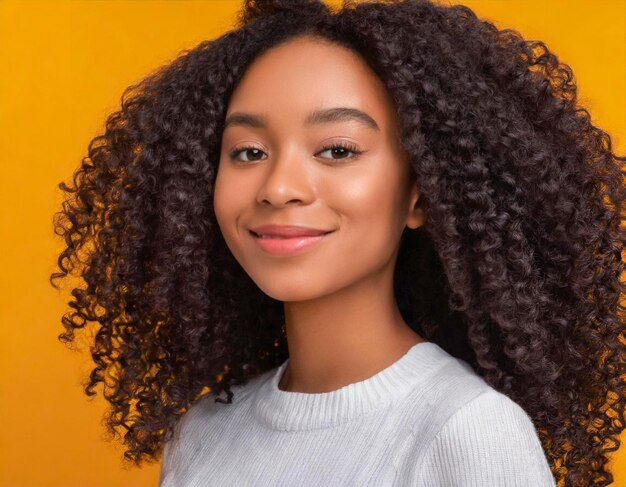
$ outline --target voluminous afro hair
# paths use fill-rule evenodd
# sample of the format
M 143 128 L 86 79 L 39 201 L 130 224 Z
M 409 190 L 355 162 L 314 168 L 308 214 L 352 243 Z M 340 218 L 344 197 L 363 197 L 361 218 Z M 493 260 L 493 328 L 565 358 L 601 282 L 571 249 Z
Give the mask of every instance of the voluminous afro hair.
M 66 242 L 50 282 L 74 272 L 86 285 L 73 289 L 60 340 L 71 344 L 75 330 L 94 325 L 90 349 L 95 365 L 84 387 L 88 396 L 100 382 L 111 407 L 106 428 L 114 437 L 122 427 L 125 457 L 140 466 L 142 459 L 156 461 L 176 422 L 200 397 L 210 392 L 218 402 L 231 403 L 235 387 L 285 361 L 288 351 L 282 331 L 283 305 L 261 292 L 229 252 L 215 219 L 212 200 L 224 119 L 230 96 L 251 61 L 264 51 L 293 37 L 307 34 L 330 40 L 359 52 L 388 88 L 399 113 L 402 142 L 427 211 L 427 223 L 402 235 L 393 288 L 404 319 L 419 334 L 467 362 L 491 385 L 522 406 L 535 423 L 556 479 L 567 486 L 606 486 L 612 482 L 607 455 L 618 449 L 624 424 L 626 348 L 624 339 L 623 272 L 625 186 L 624 158 L 613 153 L 610 135 L 592 124 L 588 111 L 579 106 L 572 70 L 540 41 L 527 41 L 515 29 L 500 30 L 462 5 L 444 6 L 425 0 L 347 2 L 335 9 L 315 0 L 247 0 L 233 29 L 191 49 L 123 91 L 120 109 L 108 116 L 104 133 L 93 138 L 71 185 L 58 184 L 68 195 L 55 218 L 55 230 Z

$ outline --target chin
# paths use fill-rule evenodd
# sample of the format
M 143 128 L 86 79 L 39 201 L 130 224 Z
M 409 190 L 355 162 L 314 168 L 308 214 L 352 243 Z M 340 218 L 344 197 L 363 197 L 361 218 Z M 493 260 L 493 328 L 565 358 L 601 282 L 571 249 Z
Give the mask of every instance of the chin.
M 258 286 L 265 294 L 274 299 L 285 302 L 291 302 L 306 301 L 317 298 L 319 295 L 312 294 L 310 290 L 302 289 L 303 290 L 295 289 L 291 286 L 287 286 L 283 287 L 274 285 L 275 286 Z
M 311 281 L 306 279 L 300 282 L 296 279 L 290 279 L 285 276 L 282 278 L 272 278 L 269 274 L 260 279 L 253 279 L 260 290 L 270 297 L 277 300 L 285 302 L 308 301 L 320 297 L 326 293 L 324 289 L 313 287 Z

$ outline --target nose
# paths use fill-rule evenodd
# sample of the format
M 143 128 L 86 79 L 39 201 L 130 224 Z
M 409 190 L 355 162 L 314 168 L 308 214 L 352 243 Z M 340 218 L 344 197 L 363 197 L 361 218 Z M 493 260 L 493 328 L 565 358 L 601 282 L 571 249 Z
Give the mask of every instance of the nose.
M 258 191 L 257 200 L 260 204 L 269 204 L 273 206 L 280 207 L 293 202 L 310 203 L 314 198 L 314 187 L 312 183 L 312 175 L 310 166 L 302 155 L 296 153 L 295 149 L 274 158 L 265 165 L 267 173 Z

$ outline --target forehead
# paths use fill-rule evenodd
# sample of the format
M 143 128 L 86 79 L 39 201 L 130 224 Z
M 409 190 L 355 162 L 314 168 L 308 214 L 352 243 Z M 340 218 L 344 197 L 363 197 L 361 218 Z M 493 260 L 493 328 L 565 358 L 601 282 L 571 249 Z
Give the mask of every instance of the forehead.
M 307 36 L 290 40 L 263 53 L 251 63 L 233 93 L 229 102 L 228 113 L 241 112 L 262 114 L 271 122 L 285 121 L 286 123 L 304 125 L 312 112 L 319 109 L 337 107 L 350 107 L 370 114 L 382 130 L 387 130 L 394 120 L 394 108 L 386 87 L 358 53 L 332 42 Z

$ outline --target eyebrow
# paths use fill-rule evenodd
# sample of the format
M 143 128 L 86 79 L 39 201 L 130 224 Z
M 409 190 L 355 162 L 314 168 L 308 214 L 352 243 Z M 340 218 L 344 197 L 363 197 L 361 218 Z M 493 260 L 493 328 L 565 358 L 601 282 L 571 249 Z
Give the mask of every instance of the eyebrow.
M 335 107 L 331 108 L 318 110 L 312 112 L 306 117 L 304 122 L 305 126 L 354 120 L 359 122 L 374 130 L 380 131 L 380 128 L 374 119 L 366 113 L 358 109 L 349 107 Z M 224 125 L 224 129 L 230 126 L 241 126 L 255 128 L 267 128 L 268 123 L 265 116 L 260 115 L 256 115 L 240 112 L 234 112 L 227 117 Z

